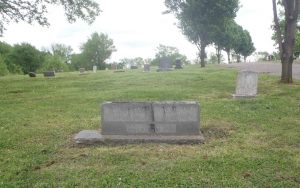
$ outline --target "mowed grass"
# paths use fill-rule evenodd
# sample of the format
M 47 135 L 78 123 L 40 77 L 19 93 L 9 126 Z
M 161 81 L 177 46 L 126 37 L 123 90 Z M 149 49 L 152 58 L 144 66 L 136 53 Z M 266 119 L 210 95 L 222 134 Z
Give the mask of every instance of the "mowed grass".
M 9 76 L 0 78 L 0 187 L 300 187 L 300 81 L 290 85 L 278 84 L 279 77 L 264 75 L 259 76 L 259 97 L 251 100 L 233 100 L 231 96 L 235 89 L 236 71 L 213 66 L 202 69 L 196 65 L 177 71 L 144 73 L 140 70 L 117 73 L 110 71 L 99 71 L 98 73 L 81 76 L 77 73 L 59 73 L 56 78 L 44 78 L 40 74 L 36 79 L 25 76 Z M 100 104 L 106 101 L 165 101 L 193 100 L 201 103 L 201 129 L 207 141 L 202 145 L 182 145 L 150 144 L 111 146 L 96 146 L 78 147 L 72 141 L 73 135 L 84 129 L 100 129 Z

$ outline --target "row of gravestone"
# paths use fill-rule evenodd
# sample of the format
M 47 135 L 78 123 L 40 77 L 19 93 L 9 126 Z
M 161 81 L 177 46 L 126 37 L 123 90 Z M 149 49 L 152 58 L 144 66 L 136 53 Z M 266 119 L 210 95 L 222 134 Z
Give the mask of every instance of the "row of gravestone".
M 157 71 L 159 72 L 162 71 L 172 71 L 173 69 L 173 63 L 171 58 L 162 58 L 159 63 Z M 177 59 L 175 63 L 175 69 L 181 69 L 183 68 L 182 61 L 179 59 Z M 144 64 L 144 72 L 150 72 L 151 68 L 150 64 Z M 112 70 L 118 71 L 117 66 L 116 64 L 112 64 L 111 67 Z M 138 66 L 134 65 L 130 66 L 130 69 L 138 69 Z

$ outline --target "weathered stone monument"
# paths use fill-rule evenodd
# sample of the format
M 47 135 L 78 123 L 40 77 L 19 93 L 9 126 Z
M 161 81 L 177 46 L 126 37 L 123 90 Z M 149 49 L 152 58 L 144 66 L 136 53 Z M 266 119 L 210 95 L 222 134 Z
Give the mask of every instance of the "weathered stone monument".
M 144 72 L 150 72 L 150 64 L 144 64 Z
M 240 71 L 238 74 L 236 84 L 236 91 L 233 95 L 234 98 L 251 98 L 256 97 L 257 93 L 258 74 L 257 72 L 249 71 Z
M 132 69 L 138 69 L 138 66 L 134 65 L 131 65 L 130 68 L 130 69 L 134 70 Z
M 111 64 L 111 70 L 112 70 L 116 71 L 117 69 L 117 64 Z
M 28 73 L 29 77 L 36 77 L 36 73 L 34 72 L 30 72 Z
M 101 118 L 102 122 L 102 129 L 101 133 L 97 131 L 89 130 L 82 131 L 75 136 L 74 139 L 77 144 L 87 144 L 100 143 L 104 144 L 117 143 L 141 143 L 146 142 L 167 143 L 190 144 L 204 143 L 204 139 L 200 131 L 200 107 L 198 103 L 194 102 L 110 102 L 102 104 L 102 114 Z
M 79 71 L 81 75 L 85 74 L 85 68 L 80 68 Z
M 181 60 L 179 59 L 177 59 L 175 65 L 175 69 L 183 69 Z
M 44 77 L 55 77 L 55 72 L 53 71 L 45 71 L 44 73 L 43 71 Z
M 97 66 L 93 66 L 93 73 L 96 73 L 97 71 Z
M 172 59 L 170 58 L 162 58 L 159 63 L 159 68 L 157 70 L 158 72 L 165 71 L 171 71 L 173 70 Z

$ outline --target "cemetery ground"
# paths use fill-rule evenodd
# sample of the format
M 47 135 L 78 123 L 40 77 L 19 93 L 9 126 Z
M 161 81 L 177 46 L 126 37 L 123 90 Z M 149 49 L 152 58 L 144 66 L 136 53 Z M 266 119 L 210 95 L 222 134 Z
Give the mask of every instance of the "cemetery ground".
M 293 84 L 287 85 L 278 83 L 279 76 L 260 74 L 259 78 L 258 97 L 250 100 L 234 100 L 231 96 L 235 90 L 236 70 L 213 66 L 201 69 L 197 64 L 178 71 L 144 73 L 139 69 L 116 74 L 111 71 L 99 71 L 95 74 L 81 75 L 78 73 L 60 73 L 54 78 L 45 78 L 40 74 L 36 79 L 25 76 L 9 76 L 0 78 L 0 187 L 188 187 L 300 187 L 300 81 L 295 80 Z M 82 129 L 96 129 L 100 127 L 100 104 L 106 101 L 166 101 L 186 101 L 184 100 L 198 101 L 201 106 L 201 129 L 206 139 L 205 145 L 137 144 L 133 145 L 97 146 L 76 146 L 71 138 Z

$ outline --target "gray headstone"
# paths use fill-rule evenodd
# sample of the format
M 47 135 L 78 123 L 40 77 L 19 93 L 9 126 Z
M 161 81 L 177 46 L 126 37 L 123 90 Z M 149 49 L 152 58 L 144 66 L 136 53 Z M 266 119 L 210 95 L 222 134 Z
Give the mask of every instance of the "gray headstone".
M 93 73 L 96 73 L 97 71 L 97 66 L 93 66 Z
M 119 103 L 106 103 L 102 105 L 102 134 L 105 135 L 153 135 L 199 135 L 200 111 L 199 104 L 195 102 L 152 102 L 154 103 L 146 102 L 121 102 Z
M 96 143 L 109 144 L 138 143 L 151 142 L 158 143 L 191 144 L 196 144 L 203 143 L 204 139 L 200 130 L 200 105 L 196 102 L 110 102 L 102 104 L 102 118 L 101 116 L 102 124 L 102 132 L 88 130 L 82 131 L 74 137 L 75 142 L 79 144 L 87 144 Z
M 257 93 L 258 78 L 258 74 L 257 72 L 249 71 L 240 71 L 238 74 L 236 84 L 236 93 L 232 96 L 235 98 L 247 98 L 256 97 Z
M 159 67 L 157 71 L 169 71 L 173 70 L 172 59 L 170 58 L 162 58 L 159 63 Z
M 29 73 L 29 77 L 36 77 L 36 73 L 34 72 L 29 72 L 28 75 Z
M 138 69 L 138 66 L 134 65 L 133 65 L 129 68 L 132 69 Z
M 182 69 L 183 67 L 182 68 L 182 63 L 180 59 L 177 59 L 175 65 L 175 69 Z
M 111 70 L 117 70 L 117 65 L 115 64 L 111 64 Z
M 144 64 L 144 72 L 150 72 L 150 64 Z
M 46 71 L 42 74 L 44 74 L 44 77 L 55 77 L 55 72 L 53 71 Z
M 80 68 L 79 70 L 80 74 L 84 74 L 85 72 L 85 68 Z

